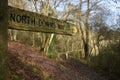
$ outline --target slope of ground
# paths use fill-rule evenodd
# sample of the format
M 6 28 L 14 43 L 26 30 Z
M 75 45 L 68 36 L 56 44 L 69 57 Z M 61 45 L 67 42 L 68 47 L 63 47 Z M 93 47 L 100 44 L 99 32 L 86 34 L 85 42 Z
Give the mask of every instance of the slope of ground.
M 11 74 L 10 76 L 11 80 L 108 80 L 104 78 L 106 77 L 101 76 L 94 71 L 94 70 L 90 68 L 86 65 L 76 60 L 72 59 L 68 59 L 67 61 L 63 62 L 61 62 L 55 61 L 47 57 L 40 55 L 43 53 L 40 53 L 36 50 L 31 47 L 25 45 L 17 42 L 9 42 L 8 45 L 9 61 L 10 68 Z

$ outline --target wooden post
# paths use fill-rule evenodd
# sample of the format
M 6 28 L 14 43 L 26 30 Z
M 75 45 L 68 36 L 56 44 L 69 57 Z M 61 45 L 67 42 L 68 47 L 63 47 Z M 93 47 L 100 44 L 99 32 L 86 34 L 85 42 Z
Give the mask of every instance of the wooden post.
M 8 0 L 0 0 L 0 80 L 8 80 L 8 72 L 9 74 L 8 70 L 9 72 L 8 63 L 8 54 L 7 49 L 8 43 L 7 45 L 8 41 L 8 39 L 7 41 L 8 37 L 7 28 L 8 30 L 7 26 L 8 28 L 8 12 L 7 14 L 8 10 L 7 11 L 8 7 Z

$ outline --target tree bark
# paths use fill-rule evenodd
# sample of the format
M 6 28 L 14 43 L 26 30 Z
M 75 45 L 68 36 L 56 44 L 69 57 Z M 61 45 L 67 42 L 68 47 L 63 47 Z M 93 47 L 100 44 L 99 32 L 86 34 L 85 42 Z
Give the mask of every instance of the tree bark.
M 84 46 L 85 55 L 85 59 L 87 59 L 89 54 L 89 30 L 90 30 L 89 26 L 89 22 L 90 10 L 90 0 L 87 0 L 87 8 L 86 21 L 85 28 L 86 36 L 86 40 Z
M 44 51 L 47 56 L 49 48 L 49 47 L 51 43 L 54 36 L 54 34 L 49 34 L 45 44 Z

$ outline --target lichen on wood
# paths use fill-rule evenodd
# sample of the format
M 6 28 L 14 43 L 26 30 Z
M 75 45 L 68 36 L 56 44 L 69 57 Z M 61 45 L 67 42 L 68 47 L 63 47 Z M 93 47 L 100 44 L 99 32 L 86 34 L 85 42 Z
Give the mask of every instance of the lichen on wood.
M 49 17 L 39 14 L 28 11 L 22 10 L 17 8 L 11 7 L 9 5 L 9 15 L 8 13 L 9 17 L 8 16 L 9 20 L 9 29 L 23 30 L 28 31 L 40 32 L 49 33 L 53 33 L 67 35 L 71 35 L 75 34 L 73 30 L 73 27 L 74 25 L 70 23 L 63 21 L 53 18 Z M 74 27 L 74 28 L 78 29 L 75 27 Z

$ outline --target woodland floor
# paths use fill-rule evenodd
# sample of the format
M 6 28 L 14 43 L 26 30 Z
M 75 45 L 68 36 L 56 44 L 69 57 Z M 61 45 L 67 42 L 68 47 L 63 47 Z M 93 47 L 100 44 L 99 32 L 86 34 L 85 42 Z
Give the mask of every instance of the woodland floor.
M 56 61 L 47 57 L 40 55 L 43 54 L 39 52 L 33 48 L 29 46 L 16 42 L 11 42 L 11 40 L 8 44 L 9 61 L 10 69 L 10 80 L 107 80 L 106 78 L 97 73 L 96 72 L 95 70 L 89 67 L 81 62 L 71 58 L 65 61 Z

